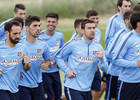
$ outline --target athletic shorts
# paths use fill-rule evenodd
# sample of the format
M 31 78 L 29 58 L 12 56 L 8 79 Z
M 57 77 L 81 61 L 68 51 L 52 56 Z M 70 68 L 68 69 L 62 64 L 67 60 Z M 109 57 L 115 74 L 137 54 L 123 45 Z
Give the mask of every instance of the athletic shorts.
M 37 88 L 37 99 L 35 100 L 45 100 L 45 94 L 43 86 L 43 82 L 37 84 L 39 85 Z
M 118 83 L 118 87 L 117 91 L 118 89 L 117 99 L 115 100 L 140 100 L 140 83 L 131 83 L 123 82 L 119 80 Z
M 95 75 L 92 83 L 91 90 L 100 91 L 101 91 L 101 75 L 99 69 L 99 67 L 95 73 Z
M 18 95 L 18 93 L 11 93 L 10 91 L 4 90 L 0 90 L 0 100 L 19 100 Z
M 90 92 L 90 91 L 85 92 L 81 91 L 78 91 L 67 87 L 66 86 L 64 90 L 66 98 L 68 100 L 89 100 Z
M 19 86 L 19 100 L 35 100 L 37 96 L 37 87 L 35 88 L 30 88 L 22 86 Z
M 109 74 L 107 74 L 106 77 L 107 86 L 106 89 L 105 100 L 116 100 L 117 92 L 118 80 L 118 76 L 113 76 Z
M 59 71 L 58 72 L 48 73 L 42 73 L 43 85 L 45 93 L 45 99 L 47 100 L 52 99 L 61 100 L 62 91 L 61 84 L 60 76 Z

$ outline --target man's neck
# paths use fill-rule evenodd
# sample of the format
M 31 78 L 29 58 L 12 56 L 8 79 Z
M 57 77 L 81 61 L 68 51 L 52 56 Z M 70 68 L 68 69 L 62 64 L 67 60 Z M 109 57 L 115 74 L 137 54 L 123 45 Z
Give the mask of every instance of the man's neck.
M 120 12 L 119 12 L 122 18 L 123 18 L 123 14 Z
M 50 31 L 46 29 L 45 32 L 48 36 L 53 36 L 55 31 L 54 29 L 54 31 Z
M 78 39 L 82 38 L 82 36 L 78 34 L 77 33 L 76 39 Z
M 35 43 L 37 39 L 34 37 L 28 34 L 27 33 L 26 40 L 30 43 Z
M 139 35 L 140 33 L 140 28 L 136 28 L 135 30 Z M 138 26 L 137 25 L 137 27 L 138 27 Z

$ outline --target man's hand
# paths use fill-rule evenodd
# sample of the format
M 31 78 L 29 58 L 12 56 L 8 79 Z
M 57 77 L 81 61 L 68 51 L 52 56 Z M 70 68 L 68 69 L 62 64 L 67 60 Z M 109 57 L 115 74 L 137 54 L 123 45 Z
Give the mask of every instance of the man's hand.
M 59 70 L 60 69 L 57 63 L 56 66 Z
M 99 50 L 97 53 L 98 56 L 101 60 L 103 57 L 103 52 Z
M 26 56 L 26 53 L 24 53 L 24 57 L 23 57 L 25 65 L 23 67 L 25 71 L 28 71 L 31 67 L 31 63 L 30 65 L 29 60 L 30 62 L 29 57 Z
M 46 64 L 44 59 L 42 59 L 41 66 L 40 66 L 43 70 L 47 70 L 48 67 L 47 64 Z
M 20 77 L 20 78 L 24 76 L 21 75 L 22 72 L 23 74 L 23 71 L 20 71 Z
M 137 64 L 140 69 L 140 60 L 139 61 L 138 59 Z
M 24 53 L 24 58 L 23 56 L 24 60 L 24 63 L 27 64 L 28 64 L 30 60 L 29 61 L 29 57 L 26 56 L 26 53 Z
M 49 66 L 50 70 L 53 66 L 53 56 L 51 56 L 51 58 Z
M 2 69 L 0 69 L 0 76 L 2 73 Z
M 71 70 L 68 74 L 68 76 L 67 74 L 68 78 L 71 78 L 76 77 L 77 72 L 76 74 L 76 72 Z

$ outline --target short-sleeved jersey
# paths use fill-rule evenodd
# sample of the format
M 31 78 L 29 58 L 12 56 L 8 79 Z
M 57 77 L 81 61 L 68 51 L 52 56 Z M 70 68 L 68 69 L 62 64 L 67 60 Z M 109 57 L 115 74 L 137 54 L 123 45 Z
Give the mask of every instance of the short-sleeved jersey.
M 35 43 L 29 43 L 26 39 L 26 37 L 24 38 L 19 42 L 25 43 L 28 48 L 30 52 L 30 60 L 31 66 L 30 70 L 26 72 L 27 71 L 23 71 L 23 73 L 21 73 L 22 77 L 21 76 L 19 85 L 22 86 L 33 88 L 38 86 L 37 82 L 38 83 L 41 67 L 40 67 L 42 59 L 43 58 L 46 62 L 46 60 L 50 60 L 50 53 L 49 48 L 46 42 L 37 39 Z
M 2 69 L 2 75 L 0 75 L 0 90 L 7 90 L 11 92 L 11 93 L 15 93 L 18 92 L 18 86 L 20 77 L 20 73 L 21 69 L 24 64 L 23 57 L 24 57 L 24 53 L 26 53 L 26 54 L 29 58 L 29 52 L 27 46 L 23 44 L 19 43 L 14 47 L 10 47 L 5 44 L 5 41 L 4 41 L 0 43 L 0 69 Z
M 5 31 L 4 27 L 5 23 L 10 21 L 14 19 L 16 17 L 12 17 L 14 18 L 11 18 L 5 21 L 0 24 L 0 41 L 5 40 L 7 37 L 5 33 Z M 22 37 L 27 34 L 27 32 L 25 28 L 25 21 L 24 23 L 23 30 L 21 32 L 21 37 Z
M 99 63 L 102 70 L 106 72 L 107 70 L 107 65 L 105 55 L 102 60 L 97 56 L 97 51 L 99 50 L 103 51 L 103 50 L 102 46 L 98 43 L 93 41 L 93 42 L 90 43 L 86 42 L 84 38 L 81 39 L 73 40 L 68 42 L 57 52 L 55 56 L 56 56 L 56 61 L 58 64 L 61 70 L 65 72 L 66 75 L 72 70 L 76 72 L 76 77 L 71 78 L 65 77 L 65 87 L 71 88 L 80 91 L 90 91 L 91 89 L 91 84 L 98 64 Z M 65 63 L 63 59 L 66 58 L 68 59 L 67 64 L 68 62 L 68 67 Z
M 107 48 L 109 41 L 114 37 L 117 32 L 123 28 L 124 28 L 125 24 L 123 18 L 123 16 L 122 18 L 119 12 L 113 16 L 109 19 L 107 23 L 106 30 L 105 38 L 106 48 Z
M 116 52 L 113 57 L 112 64 L 116 65 L 123 68 L 120 74 L 119 75 L 119 79 L 122 81 L 132 83 L 139 83 L 140 81 L 140 71 L 138 67 L 137 62 L 140 58 L 140 34 L 139 34 L 134 30 L 132 31 L 131 31 L 125 35 L 122 39 L 115 52 Z
M 61 31 L 55 30 L 55 32 L 53 36 L 48 36 L 45 32 L 45 30 L 43 30 L 39 37 L 45 41 L 49 46 L 50 51 L 50 55 L 53 56 L 53 65 L 52 69 L 48 68 L 47 70 L 42 70 L 42 72 L 49 73 L 56 72 L 60 70 L 56 67 L 56 62 L 54 56 L 54 54 L 59 50 L 57 49 L 61 48 L 64 44 L 65 43 L 63 33 L 59 32 Z

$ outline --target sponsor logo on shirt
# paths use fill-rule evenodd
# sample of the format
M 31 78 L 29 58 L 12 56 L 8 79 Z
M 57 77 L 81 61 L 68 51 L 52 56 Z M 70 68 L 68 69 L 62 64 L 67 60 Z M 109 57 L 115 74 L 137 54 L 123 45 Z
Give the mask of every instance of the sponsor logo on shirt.
M 57 40 L 56 43 L 57 47 L 60 43 L 60 40 Z
M 123 25 L 119 27 L 121 28 L 125 27 L 123 26 Z
M 77 57 L 77 61 L 84 62 L 92 63 L 97 61 L 97 59 L 93 58 L 80 57 Z
M 22 59 L 19 59 L 15 60 L 5 60 L 1 61 L 1 64 L 4 65 L 17 65 L 22 62 Z
M 23 57 L 22 56 L 22 52 L 17 52 L 18 59 L 19 58 Z
M 95 50 L 93 50 L 93 56 L 96 57 L 97 55 L 97 51 Z
M 137 55 L 140 55 L 140 50 L 138 50 L 134 53 Z
M 35 61 L 42 58 L 41 56 L 30 56 L 30 60 L 33 61 Z
M 37 53 L 39 56 L 42 52 L 42 49 L 37 49 Z
M 55 46 L 57 47 L 52 47 L 48 48 L 50 49 L 50 52 L 56 52 L 59 48 L 59 46 Z

